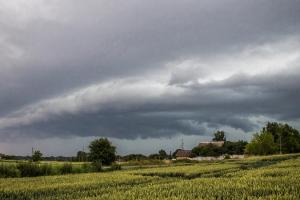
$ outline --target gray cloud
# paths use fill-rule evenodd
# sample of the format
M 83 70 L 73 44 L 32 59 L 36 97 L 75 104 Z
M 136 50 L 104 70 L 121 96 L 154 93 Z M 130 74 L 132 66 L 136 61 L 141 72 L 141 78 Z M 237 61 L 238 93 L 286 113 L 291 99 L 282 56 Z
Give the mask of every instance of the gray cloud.
M 7 52 L 8 56 L 0 59 L 3 64 L 7 63 L 1 71 L 0 105 L 1 112 L 5 114 L 19 106 L 23 106 L 32 102 L 67 92 L 69 90 L 99 81 L 110 79 L 117 76 L 139 75 L 160 68 L 166 62 L 195 55 L 199 56 L 212 56 L 219 52 L 243 48 L 244 45 L 255 44 L 271 40 L 299 31 L 299 6 L 298 1 L 292 1 L 284 4 L 280 1 L 270 1 L 262 3 L 228 1 L 224 3 L 218 3 L 207 1 L 191 1 L 185 2 L 179 1 L 149 2 L 129 1 L 125 3 L 95 1 L 76 3 L 70 1 L 50 3 L 43 1 L 31 1 L 24 6 L 20 4 L 18 9 L 14 9 L 18 3 L 12 3 L 2 2 L 3 11 L 1 17 L 1 34 L 5 39 L 1 47 L 1 52 Z M 5 4 L 13 4 L 6 8 Z M 22 12 L 17 14 L 13 12 Z
M 286 121 L 297 121 L 300 117 L 297 107 L 299 102 L 300 68 L 299 64 L 300 56 L 300 2 L 295 0 L 284 2 L 278 0 L 272 1 L 245 1 L 229 0 L 221 2 L 205 1 L 167 1 L 151 2 L 132 0 L 124 2 L 114 1 L 41 1 L 0 1 L 0 137 L 13 140 L 19 136 L 38 138 L 85 136 L 104 136 L 123 139 L 172 137 L 176 135 L 208 135 L 212 130 L 227 127 L 244 132 L 256 131 L 261 124 L 255 120 L 261 117 Z
M 163 93 L 156 90 L 154 95 L 146 95 L 140 90 L 142 98 L 137 96 L 137 93 L 123 86 L 126 92 L 119 90 L 116 94 L 112 96 L 108 93 L 104 95 L 107 99 L 96 99 L 92 95 L 92 99 L 97 101 L 90 104 L 88 99 L 81 105 L 69 105 L 68 97 L 52 104 L 37 104 L 37 108 L 32 108 L 31 112 L 32 116 L 32 121 L 30 121 L 30 116 L 22 114 L 30 112 L 26 109 L 12 120 L 8 118 L 8 122 L 12 121 L 12 126 L 8 125 L 8 129 L 12 132 L 17 129 L 27 132 L 27 135 L 44 137 L 74 135 L 81 136 L 93 136 L 97 135 L 118 138 L 129 138 L 134 139 L 138 137 L 144 138 L 155 137 L 166 137 L 179 134 L 194 135 L 204 135 L 209 133 L 208 128 L 218 129 L 227 126 L 234 128 L 240 129 L 246 132 L 255 131 L 259 126 L 251 120 L 251 117 L 262 115 L 271 117 L 286 121 L 300 119 L 300 114 L 299 110 L 295 108 L 300 99 L 299 91 L 300 75 L 293 72 L 299 70 L 299 66 L 291 71 L 282 72 L 271 75 L 260 75 L 254 76 L 240 75 L 236 75 L 224 80 L 205 84 L 193 85 L 178 94 Z M 150 91 L 150 87 L 146 84 L 145 89 Z M 85 110 L 91 106 L 97 109 Z M 89 94 L 81 97 L 84 98 L 89 98 Z M 71 103 L 72 101 L 77 98 L 71 98 Z

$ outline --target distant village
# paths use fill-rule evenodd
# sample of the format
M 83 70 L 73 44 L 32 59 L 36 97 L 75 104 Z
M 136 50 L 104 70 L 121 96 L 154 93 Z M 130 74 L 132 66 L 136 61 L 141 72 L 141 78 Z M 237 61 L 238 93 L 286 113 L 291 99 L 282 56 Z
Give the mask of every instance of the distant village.
M 178 149 L 175 152 L 175 158 L 173 159 L 180 160 L 187 160 L 185 159 L 191 160 L 195 160 L 199 161 L 206 160 L 208 161 L 213 160 L 222 160 L 226 158 L 244 158 L 244 154 L 238 155 L 227 155 L 209 156 L 203 156 L 195 155 L 192 150 Z M 221 148 L 224 146 L 225 142 L 226 141 L 211 141 L 207 142 L 200 142 L 196 148 L 212 148 L 210 147 L 217 148 Z

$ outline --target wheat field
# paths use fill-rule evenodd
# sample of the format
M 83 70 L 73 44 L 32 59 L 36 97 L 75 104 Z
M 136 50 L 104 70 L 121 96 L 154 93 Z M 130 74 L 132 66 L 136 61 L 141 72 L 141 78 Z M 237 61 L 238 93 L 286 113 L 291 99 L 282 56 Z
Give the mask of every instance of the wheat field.
M 300 199 L 300 154 L 292 154 L 288 155 L 269 156 L 259 157 L 252 157 L 242 160 L 230 160 L 215 162 L 206 162 L 182 166 L 169 166 L 141 169 L 135 169 L 110 172 L 78 174 L 54 176 L 46 176 L 30 178 L 0 178 L 0 200 L 55 199 L 78 199 L 92 200 L 96 199 L 115 200 L 123 199 L 128 200 L 138 199 L 147 200 L 157 200 L 166 199 L 170 200 L 213 199 L 234 199 L 238 200 L 245 199 L 292 199 L 296 200 Z

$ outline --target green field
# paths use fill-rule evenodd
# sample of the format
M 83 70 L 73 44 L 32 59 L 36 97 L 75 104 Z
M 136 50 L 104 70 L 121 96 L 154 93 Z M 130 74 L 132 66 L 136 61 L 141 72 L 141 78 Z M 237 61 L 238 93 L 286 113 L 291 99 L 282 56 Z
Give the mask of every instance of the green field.
M 111 172 L 93 173 L 78 174 L 55 176 L 46 176 L 31 178 L 4 178 L 0 179 L 0 199 L 71 199 L 102 199 L 106 200 L 113 199 L 122 199 L 126 200 L 141 199 L 153 200 L 168 199 L 172 200 L 177 199 L 187 200 L 192 199 L 267 199 L 300 199 L 300 154 L 294 154 L 292 155 L 285 155 L 258 157 L 252 157 L 242 160 L 230 160 L 215 162 L 204 162 L 196 164 L 181 166 L 169 166 L 141 169 L 124 170 Z

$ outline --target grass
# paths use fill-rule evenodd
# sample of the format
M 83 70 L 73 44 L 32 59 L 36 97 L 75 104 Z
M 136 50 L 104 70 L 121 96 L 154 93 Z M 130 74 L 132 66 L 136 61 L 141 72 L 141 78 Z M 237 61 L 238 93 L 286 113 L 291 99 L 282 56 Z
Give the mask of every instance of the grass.
M 144 200 L 177 199 L 187 200 L 192 199 L 284 199 L 300 199 L 300 154 L 289 155 L 253 157 L 243 160 L 231 160 L 219 162 L 203 162 L 186 166 L 170 166 L 142 169 L 136 169 L 99 173 L 72 174 L 57 176 L 48 176 L 24 178 L 4 178 L 0 179 L 0 199 L 6 200 L 11 199 L 21 200 L 25 199 L 88 199 L 92 200 L 97 199 L 113 200 L 122 199 L 127 200 L 140 199 Z

